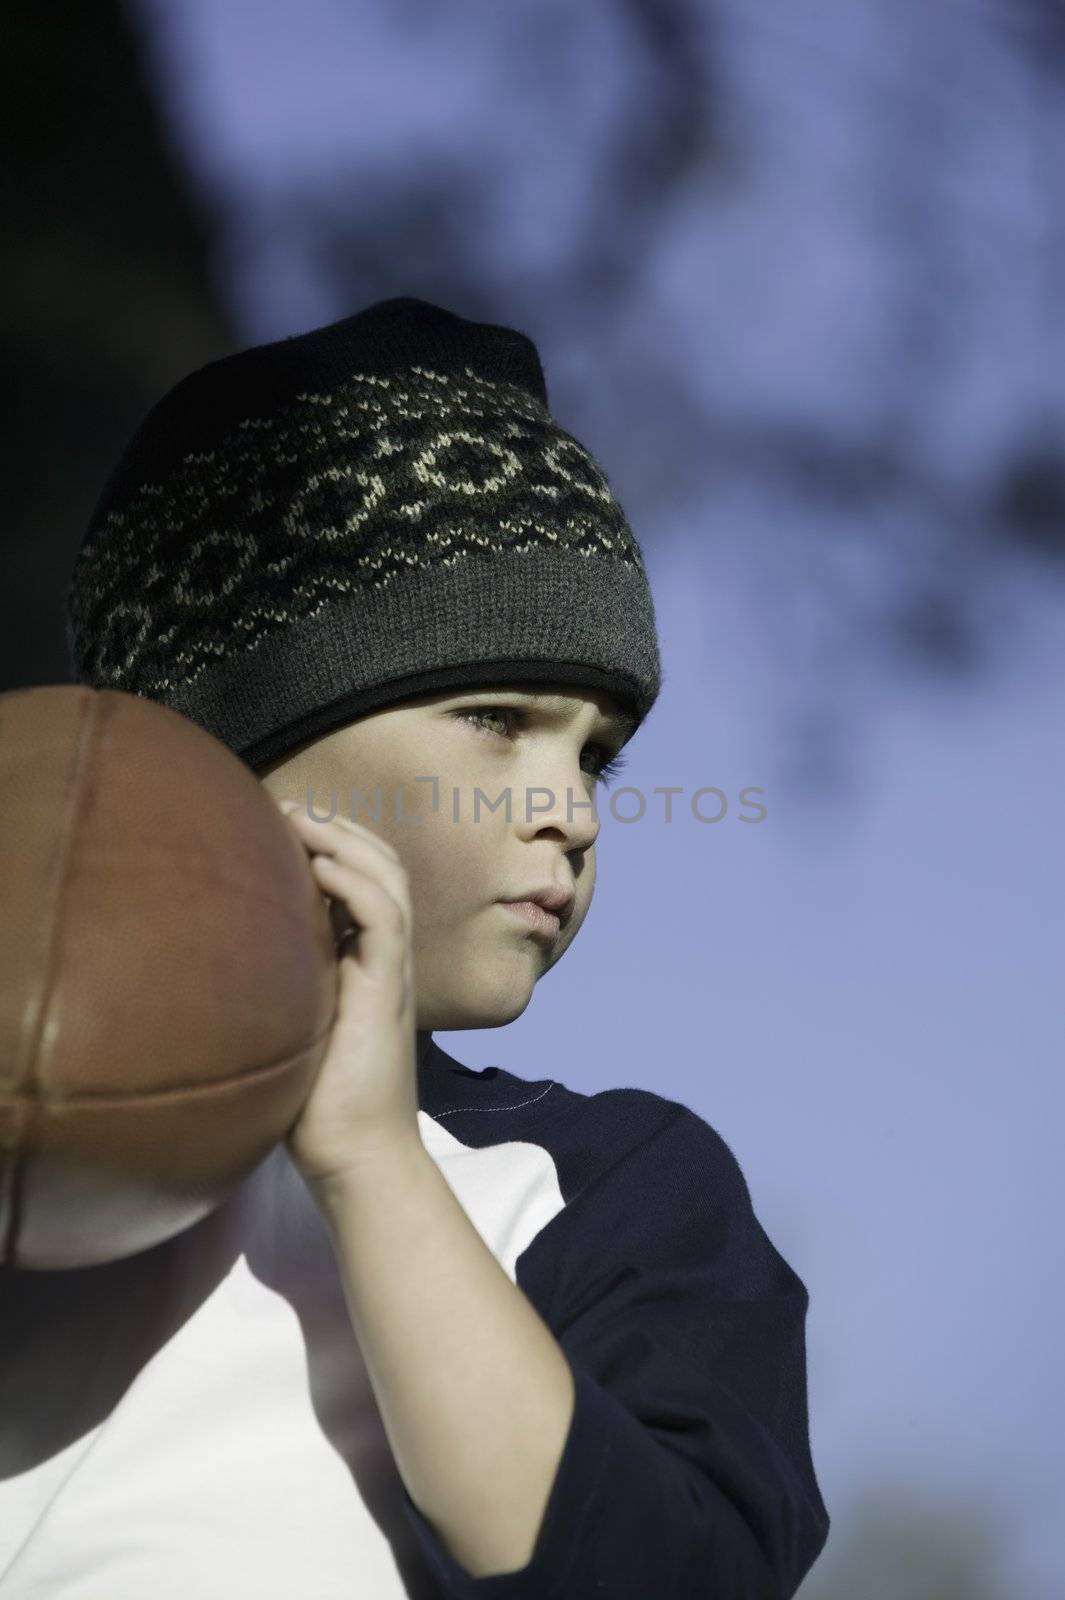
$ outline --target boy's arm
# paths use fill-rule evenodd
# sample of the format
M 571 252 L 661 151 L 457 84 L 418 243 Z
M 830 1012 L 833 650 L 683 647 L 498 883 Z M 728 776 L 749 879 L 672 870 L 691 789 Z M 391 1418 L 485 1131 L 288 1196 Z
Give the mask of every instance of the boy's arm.
M 316 1198 L 329 1226 L 351 1318 L 397 1468 L 412 1502 L 431 1525 L 450 1554 L 473 1578 L 525 1568 L 532 1554 L 573 1415 L 574 1379 L 560 1347 L 526 1295 L 512 1282 L 479 1235 L 423 1144 L 413 1141 L 362 1161 Z
M 442 1589 L 453 1600 L 543 1600 L 544 1595 L 609 1594 L 612 1600 L 642 1600 L 652 1592 L 725 1600 L 790 1600 L 827 1539 L 829 1523 L 810 1460 L 806 1405 L 805 1286 L 771 1244 L 754 1215 L 742 1170 L 720 1136 L 689 1109 L 642 1090 L 616 1090 L 588 1098 L 573 1134 L 583 1148 L 600 1150 L 597 1167 L 517 1261 L 518 1288 L 485 1245 L 424 1147 L 379 1170 L 365 1168 L 325 1203 L 354 1326 L 407 1492 L 407 1513 Z

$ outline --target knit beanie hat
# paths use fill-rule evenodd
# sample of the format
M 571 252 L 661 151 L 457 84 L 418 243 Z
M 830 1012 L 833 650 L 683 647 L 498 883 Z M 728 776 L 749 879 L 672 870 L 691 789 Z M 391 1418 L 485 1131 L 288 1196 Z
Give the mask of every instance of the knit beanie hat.
M 387 299 L 331 325 L 228 355 L 186 375 L 147 414 L 103 488 L 66 587 L 67 642 L 76 681 L 154 698 L 197 722 L 255 769 L 366 712 L 428 691 L 537 680 L 610 691 L 639 727 L 657 697 L 661 675 L 653 602 L 639 546 L 596 461 L 550 416 L 541 361 L 532 339 L 513 328 L 471 321 L 422 300 Z

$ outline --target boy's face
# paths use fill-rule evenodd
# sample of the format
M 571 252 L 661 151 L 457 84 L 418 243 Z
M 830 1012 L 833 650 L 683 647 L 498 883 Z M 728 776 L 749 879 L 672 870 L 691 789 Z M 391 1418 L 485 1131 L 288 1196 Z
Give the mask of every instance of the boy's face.
M 324 816 L 334 813 L 367 828 L 396 848 L 409 878 L 419 1031 L 504 1026 L 525 1011 L 536 983 L 572 943 L 589 907 L 595 882 L 596 772 L 619 751 L 631 729 L 610 722 L 622 711 L 611 695 L 597 690 L 535 684 L 430 693 L 373 713 L 312 741 L 265 769 L 259 780 L 275 799 L 290 798 Z M 572 908 L 554 938 L 534 932 L 529 922 L 500 902 L 552 884 L 575 890 Z M 476 818 L 473 805 L 478 788 L 482 796 Z

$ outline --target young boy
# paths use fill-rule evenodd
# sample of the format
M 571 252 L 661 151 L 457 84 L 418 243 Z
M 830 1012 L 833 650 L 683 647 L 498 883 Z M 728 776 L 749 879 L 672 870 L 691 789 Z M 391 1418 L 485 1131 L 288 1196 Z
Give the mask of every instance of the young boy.
M 722 1138 L 688 1107 L 641 1088 L 582 1095 L 558 1080 L 468 1069 L 438 1046 L 434 1032 L 510 1023 L 578 933 L 594 891 L 597 790 L 653 704 L 662 683 L 653 607 L 638 544 L 593 457 L 552 419 L 536 347 L 521 333 L 397 298 L 322 329 L 230 356 L 190 375 L 151 411 L 105 488 L 70 582 L 71 646 L 78 680 L 154 697 L 198 721 L 246 761 L 287 814 L 340 926 L 338 1015 L 314 1087 L 287 1137 L 218 1211 L 176 1238 L 130 1259 L 68 1273 L 8 1273 L 0 1366 L 0 1600 L 42 1595 L 316 1597 L 690 1597 L 779 1600 L 792 1596 L 826 1542 L 829 1524 L 809 1453 L 804 1338 L 808 1293 L 757 1222 L 742 1171 Z

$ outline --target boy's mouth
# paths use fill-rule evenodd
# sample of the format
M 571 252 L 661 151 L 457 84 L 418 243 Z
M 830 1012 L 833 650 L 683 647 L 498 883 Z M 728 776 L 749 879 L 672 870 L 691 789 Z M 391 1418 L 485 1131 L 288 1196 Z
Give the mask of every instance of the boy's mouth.
M 535 902 L 527 899 L 518 901 L 500 901 L 505 908 L 514 912 L 527 922 L 530 932 L 541 934 L 552 939 L 556 937 L 562 927 L 559 915 L 545 909 Z
M 549 884 L 542 887 L 531 888 L 513 897 L 504 897 L 504 903 L 532 903 L 557 916 L 563 924 L 569 919 L 575 899 L 575 890 L 572 886 Z

